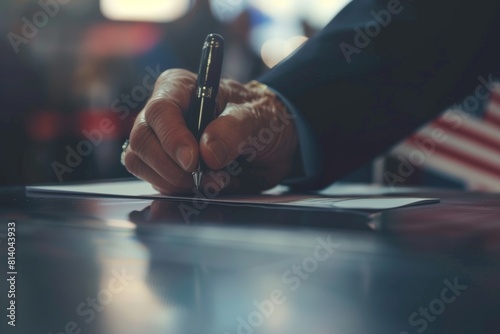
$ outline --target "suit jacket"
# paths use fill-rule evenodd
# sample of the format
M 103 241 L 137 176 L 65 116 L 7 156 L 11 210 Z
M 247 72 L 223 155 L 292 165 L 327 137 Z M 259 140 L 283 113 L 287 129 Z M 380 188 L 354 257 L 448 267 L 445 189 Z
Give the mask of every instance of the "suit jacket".
M 483 97 L 486 93 L 484 86 L 480 92 L 475 91 L 485 80 L 490 81 L 498 75 L 500 62 L 500 2 L 492 0 L 400 0 L 353 0 L 324 29 L 309 40 L 301 49 L 259 79 L 275 90 L 297 109 L 311 130 L 318 147 L 319 170 L 304 186 L 315 188 L 325 186 L 368 162 L 455 103 L 459 103 L 468 96 L 480 93 Z

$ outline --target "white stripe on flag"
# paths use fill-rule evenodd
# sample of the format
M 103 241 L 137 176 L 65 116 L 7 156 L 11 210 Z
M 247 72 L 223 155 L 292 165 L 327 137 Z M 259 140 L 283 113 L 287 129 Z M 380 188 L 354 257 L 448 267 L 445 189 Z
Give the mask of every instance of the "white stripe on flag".
M 487 113 L 489 113 L 493 114 L 498 117 L 500 117 L 500 104 L 499 104 L 492 100 L 492 101 L 489 102 L 487 108 Z
M 445 174 L 462 181 L 466 183 L 470 189 L 480 189 L 492 191 L 496 191 L 500 190 L 500 178 L 485 173 L 480 169 L 464 165 L 459 163 L 454 159 L 438 154 L 433 154 L 428 156 L 425 162 L 425 167 L 441 174 Z M 418 147 L 406 142 L 393 149 L 392 154 L 396 156 L 401 155 L 408 158 Z
M 470 140 L 466 137 L 458 136 L 453 133 L 445 131 L 447 137 L 444 142 L 440 143 L 433 141 L 433 142 L 437 147 L 441 146 L 445 148 L 451 149 L 459 154 L 461 153 L 464 155 L 475 158 L 477 160 L 496 168 L 498 171 L 498 176 L 500 179 L 500 145 L 499 150 L 495 151 L 483 145 L 478 144 Z M 432 137 L 433 126 L 426 128 L 419 132 L 422 135 L 426 137 L 430 140 L 433 140 Z
M 455 121 L 448 120 L 442 117 L 430 124 L 439 128 L 442 126 L 443 131 L 450 132 L 454 132 L 457 134 L 466 132 L 470 132 L 478 136 L 486 138 L 494 144 L 498 144 L 500 150 L 500 127 L 494 124 L 489 123 L 471 116 L 467 118 L 464 117 L 460 119 L 460 124 Z M 426 127 L 421 129 L 424 130 Z

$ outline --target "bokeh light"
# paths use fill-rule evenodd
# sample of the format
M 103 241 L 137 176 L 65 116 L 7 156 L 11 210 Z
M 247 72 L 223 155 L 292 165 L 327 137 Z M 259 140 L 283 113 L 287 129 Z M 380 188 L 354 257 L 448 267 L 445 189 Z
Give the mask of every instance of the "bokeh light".
M 164 22 L 168 22 L 176 20 L 185 15 L 190 9 L 192 4 L 192 0 L 143 0 L 139 1 L 135 0 L 101 0 L 100 3 L 101 13 L 107 18 L 111 20 L 124 21 Z
M 261 51 L 261 55 L 264 63 L 270 68 L 272 68 L 291 54 L 307 41 L 307 37 L 303 36 L 295 36 L 288 39 L 281 39 L 277 38 L 271 39 L 265 42 L 262 47 Z
M 257 9 L 268 15 L 273 17 L 277 17 L 293 19 L 297 16 L 300 6 L 300 2 L 306 2 L 302 0 L 301 1 L 293 0 L 250 0 L 249 3 Z
M 244 0 L 209 0 L 210 6 L 211 11 L 215 18 L 222 22 L 231 22 L 246 9 L 247 5 Z
M 351 0 L 312 0 L 308 1 L 301 1 L 301 6 L 300 11 L 302 14 L 304 19 L 316 29 L 321 29 L 327 25 L 347 4 L 351 2 Z

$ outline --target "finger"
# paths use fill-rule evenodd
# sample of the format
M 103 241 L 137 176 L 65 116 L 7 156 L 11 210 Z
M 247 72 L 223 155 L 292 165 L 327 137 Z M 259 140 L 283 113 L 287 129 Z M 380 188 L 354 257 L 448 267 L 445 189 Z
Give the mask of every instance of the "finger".
M 130 143 L 127 151 L 130 150 L 136 155 L 147 165 L 164 179 L 177 188 L 183 188 L 190 187 L 193 182 L 191 176 L 175 163 L 170 156 L 165 153 L 156 135 L 148 125 L 144 122 L 137 122 L 130 135 Z
M 191 72 L 179 70 L 165 72 L 159 79 L 155 92 L 145 108 L 144 113 L 144 119 L 156 135 L 163 150 L 182 168 L 188 172 L 193 171 L 198 162 L 198 157 L 199 153 L 197 141 L 187 127 L 184 119 L 184 115 L 188 110 L 197 77 Z
M 229 79 L 225 79 L 221 81 L 218 98 L 217 99 L 217 110 L 221 112 L 225 109 L 227 104 L 230 103 L 239 104 L 252 101 L 258 100 L 262 98 L 262 90 L 250 89 L 237 81 Z
M 124 159 L 126 168 L 130 173 L 139 178 L 151 184 L 153 188 L 162 193 L 168 195 L 187 193 L 189 192 L 189 189 L 176 187 L 166 180 L 154 170 L 149 166 L 139 157 L 134 153 L 131 150 L 127 149 Z
M 284 158 L 289 159 L 290 149 L 282 150 L 274 148 L 293 146 L 295 142 L 287 129 L 291 124 L 284 115 L 282 118 L 277 110 L 264 100 L 241 104 L 229 104 L 220 116 L 208 125 L 200 141 L 201 156 L 210 168 L 220 169 L 241 155 L 247 157 L 247 162 L 260 163 L 274 163 Z
M 221 115 L 209 124 L 206 129 L 200 140 L 200 149 L 202 158 L 209 168 L 217 170 L 222 169 L 229 162 L 237 158 L 240 154 L 240 144 L 253 134 L 254 130 L 257 125 L 254 118 L 249 116 L 250 112 L 250 106 L 243 104 L 239 105 L 233 104 L 229 104 Z

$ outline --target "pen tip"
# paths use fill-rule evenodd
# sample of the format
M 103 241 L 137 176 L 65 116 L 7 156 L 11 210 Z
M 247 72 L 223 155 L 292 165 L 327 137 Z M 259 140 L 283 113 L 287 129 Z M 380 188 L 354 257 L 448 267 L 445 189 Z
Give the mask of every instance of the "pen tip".
M 201 170 L 197 170 L 192 173 L 192 174 L 196 188 L 199 189 L 199 185 L 200 186 L 203 173 Z

